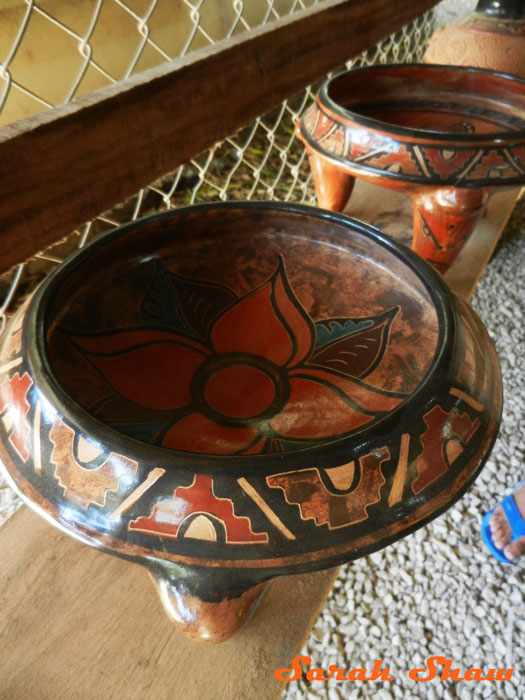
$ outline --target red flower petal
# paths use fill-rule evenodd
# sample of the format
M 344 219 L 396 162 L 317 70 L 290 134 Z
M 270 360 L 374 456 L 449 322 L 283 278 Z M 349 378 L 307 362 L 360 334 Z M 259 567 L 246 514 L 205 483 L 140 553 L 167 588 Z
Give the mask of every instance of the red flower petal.
M 295 352 L 287 364 L 288 367 L 293 367 L 305 359 L 309 355 L 313 348 L 314 340 L 314 334 L 313 323 L 302 307 L 292 291 L 282 268 L 280 268 L 274 278 L 274 299 L 277 307 L 296 343 Z
M 132 331 L 96 337 L 78 337 L 72 338 L 76 345 L 84 349 L 90 361 L 102 374 L 107 381 L 124 397 L 144 407 L 159 410 L 172 410 L 186 406 L 191 402 L 190 385 L 195 372 L 205 359 L 208 353 L 199 344 L 172 333 L 165 333 L 154 331 Z M 161 336 L 170 340 L 160 340 Z M 103 352 L 112 354 L 98 354 Z
M 363 410 L 371 413 L 391 411 L 401 403 L 406 397 L 406 396 L 380 390 L 359 380 L 350 378 L 347 379 L 329 371 L 320 369 L 297 368 L 291 372 L 291 376 L 297 375 L 303 377 L 308 377 L 312 379 L 330 383 L 344 392 L 344 394 Z
M 313 337 L 312 324 L 294 296 L 286 280 L 281 263 L 276 272 L 270 280 L 254 291 L 241 299 L 229 309 L 214 323 L 211 333 L 211 342 L 216 352 L 221 353 L 232 352 L 254 354 L 265 358 L 280 366 L 296 363 L 308 355 L 313 345 Z
M 288 402 L 281 412 L 269 422 L 274 431 L 283 437 L 305 439 L 324 438 L 340 435 L 359 427 L 373 420 L 374 416 L 365 415 L 348 405 L 334 389 L 329 386 L 306 378 L 290 378 L 291 393 Z
M 257 428 L 231 427 L 221 425 L 214 422 L 199 413 L 193 413 L 175 423 L 165 436 L 162 444 L 166 447 L 183 451 L 204 454 L 228 455 L 247 449 L 256 438 L 258 433 Z

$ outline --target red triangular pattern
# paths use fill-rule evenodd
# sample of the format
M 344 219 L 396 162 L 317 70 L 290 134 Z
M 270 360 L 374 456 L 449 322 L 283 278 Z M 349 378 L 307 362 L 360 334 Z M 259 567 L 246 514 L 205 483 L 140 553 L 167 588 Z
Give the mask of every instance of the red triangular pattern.
M 428 147 L 422 150 L 425 160 L 429 168 L 442 179 L 447 179 L 455 173 L 459 174 L 474 156 L 476 152 L 471 149 L 457 150 L 454 156 L 447 158 L 449 152 L 452 153 L 454 149 L 447 149 Z

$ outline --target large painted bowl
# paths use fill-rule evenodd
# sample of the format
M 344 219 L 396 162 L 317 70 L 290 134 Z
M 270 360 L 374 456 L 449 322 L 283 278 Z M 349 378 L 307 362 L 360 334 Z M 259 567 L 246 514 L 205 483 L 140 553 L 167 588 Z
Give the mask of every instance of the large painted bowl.
M 348 71 L 324 82 L 315 101 L 297 124 L 296 133 L 303 142 L 309 155 L 319 206 L 341 212 L 350 196 L 356 177 L 411 195 L 413 203 L 413 249 L 444 273 L 458 255 L 476 224 L 484 214 L 489 197 L 497 189 L 518 187 L 525 184 L 525 80 L 491 71 L 464 67 L 405 64 L 367 67 Z
M 419 257 L 371 227 L 341 215 L 302 206 L 255 203 L 192 206 L 142 220 L 104 234 L 57 269 L 12 318 L 0 352 L 0 460 L 9 479 L 33 508 L 82 542 L 146 565 L 155 577 L 168 614 L 192 635 L 220 641 L 233 633 L 252 608 L 268 580 L 276 576 L 331 567 L 382 548 L 439 515 L 464 493 L 481 468 L 496 437 L 501 412 L 501 386 L 498 362 L 489 337 L 474 312 L 448 290 L 437 273 Z

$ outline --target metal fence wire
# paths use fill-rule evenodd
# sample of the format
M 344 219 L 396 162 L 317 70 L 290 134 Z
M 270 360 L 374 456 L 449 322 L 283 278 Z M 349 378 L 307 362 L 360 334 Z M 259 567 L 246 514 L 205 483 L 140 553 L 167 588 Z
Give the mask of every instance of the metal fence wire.
M 61 0 L 6 0 L 0 7 L 0 126 L 67 102 L 163 62 L 184 56 L 190 52 L 323 2 L 319 0 L 182 0 L 175 3 L 165 0 L 85 0 L 77 3 Z M 0 333 L 4 328 L 8 314 L 33 290 L 37 283 L 77 247 L 81 247 L 102 231 L 148 214 L 181 205 L 213 200 L 260 199 L 314 203 L 314 192 L 304 150 L 294 137 L 294 123 L 313 98 L 314 88 L 309 86 L 238 132 L 140 192 L 111 211 L 101 215 L 67 237 L 0 277 Z M 429 12 L 350 62 L 348 66 L 421 60 L 427 40 L 433 30 L 433 13 Z

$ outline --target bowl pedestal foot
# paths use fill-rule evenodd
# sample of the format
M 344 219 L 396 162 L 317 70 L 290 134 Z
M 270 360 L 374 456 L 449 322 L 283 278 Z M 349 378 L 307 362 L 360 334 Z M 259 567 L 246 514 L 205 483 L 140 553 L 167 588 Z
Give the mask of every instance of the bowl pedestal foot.
M 325 159 L 309 150 L 308 155 L 316 192 L 318 207 L 328 210 L 342 212 L 346 205 L 352 192 L 355 181 L 355 177 L 346 172 L 339 166 L 334 165 Z
M 446 272 L 464 246 L 468 237 L 485 212 L 490 193 L 488 188 L 478 189 L 460 189 L 449 187 L 422 191 L 413 195 L 413 237 L 412 248 L 443 274 Z
M 190 592 L 185 583 L 151 573 L 165 611 L 173 623 L 190 638 L 210 642 L 219 643 L 225 641 L 231 637 L 247 623 L 255 611 L 269 586 L 268 582 L 260 583 L 242 592 L 238 597 L 230 598 L 224 598 L 217 602 L 206 602 Z

